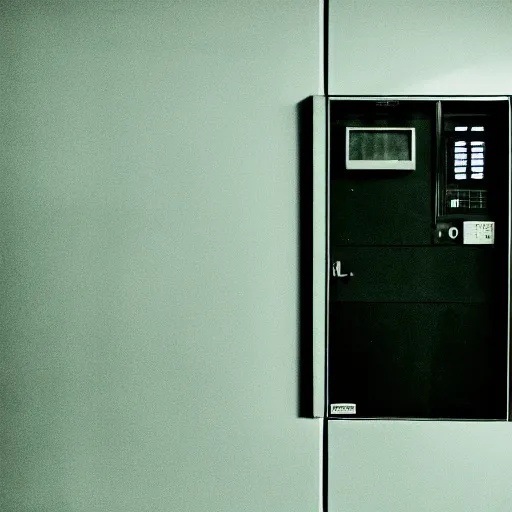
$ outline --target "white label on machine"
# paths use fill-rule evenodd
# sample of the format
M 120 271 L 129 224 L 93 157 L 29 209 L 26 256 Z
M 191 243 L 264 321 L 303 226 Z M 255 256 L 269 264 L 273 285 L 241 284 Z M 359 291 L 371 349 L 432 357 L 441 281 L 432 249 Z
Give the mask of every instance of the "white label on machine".
M 339 403 L 335 404 L 331 404 L 331 413 L 332 415 L 337 414 L 356 414 L 356 404 L 352 403 Z
M 494 244 L 495 222 L 468 221 L 465 221 L 463 224 L 463 243 L 476 245 L 485 244 Z

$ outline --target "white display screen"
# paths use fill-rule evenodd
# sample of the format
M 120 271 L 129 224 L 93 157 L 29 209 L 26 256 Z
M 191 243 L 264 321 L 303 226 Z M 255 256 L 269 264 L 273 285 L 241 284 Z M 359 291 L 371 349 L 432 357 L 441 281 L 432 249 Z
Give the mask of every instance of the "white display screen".
M 346 127 L 346 169 L 392 169 L 415 170 L 415 129 L 399 127 Z
M 392 130 L 388 131 L 359 130 L 357 131 L 351 131 L 349 142 L 349 152 L 351 160 L 399 160 L 397 161 L 411 160 L 411 133 L 407 131 Z

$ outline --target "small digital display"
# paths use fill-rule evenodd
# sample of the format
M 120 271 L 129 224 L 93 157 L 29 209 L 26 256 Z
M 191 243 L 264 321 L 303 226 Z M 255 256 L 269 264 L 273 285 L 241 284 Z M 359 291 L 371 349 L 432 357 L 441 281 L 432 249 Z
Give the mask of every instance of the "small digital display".
M 396 130 L 381 130 L 377 131 L 373 130 L 359 130 L 350 132 L 349 145 L 349 154 L 350 160 L 390 161 L 410 161 L 412 157 L 412 144 L 410 131 Z
M 416 165 L 415 129 L 411 127 L 392 127 L 346 127 L 346 169 L 361 170 L 414 170 Z

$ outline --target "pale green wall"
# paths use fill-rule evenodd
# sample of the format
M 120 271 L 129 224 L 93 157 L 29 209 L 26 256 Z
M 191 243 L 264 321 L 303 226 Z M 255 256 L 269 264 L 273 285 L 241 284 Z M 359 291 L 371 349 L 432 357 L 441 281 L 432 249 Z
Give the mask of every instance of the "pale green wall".
M 273 1 L 14 1 L 0 1 L 0 460 L 1 512 L 313 511 L 318 507 L 318 422 L 297 418 L 298 308 L 297 102 L 318 90 L 318 4 L 313 0 Z
M 356 421 L 352 422 L 329 422 L 329 512 L 509 512 L 512 508 L 512 425 L 508 423 L 401 421 Z
M 467 95 L 490 94 L 511 94 L 512 78 L 510 59 L 512 52 L 512 3 L 508 0 L 329 0 L 330 11 L 329 38 L 329 94 L 422 94 L 427 95 L 440 94 Z
M 338 94 L 512 94 L 512 3 L 508 0 L 386 0 L 358 1 L 330 0 L 329 93 Z M 338 422 L 329 424 L 329 512 L 510 512 L 512 508 L 512 424 L 501 423 L 427 422 Z

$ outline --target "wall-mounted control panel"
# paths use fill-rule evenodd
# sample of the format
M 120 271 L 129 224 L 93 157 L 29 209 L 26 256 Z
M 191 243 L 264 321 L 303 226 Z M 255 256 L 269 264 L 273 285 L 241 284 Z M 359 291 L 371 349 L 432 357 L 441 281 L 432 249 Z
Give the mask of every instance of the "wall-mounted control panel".
M 504 97 L 313 97 L 313 311 L 315 415 L 347 419 L 368 418 L 472 420 L 507 420 L 509 414 L 510 318 L 510 98 Z

